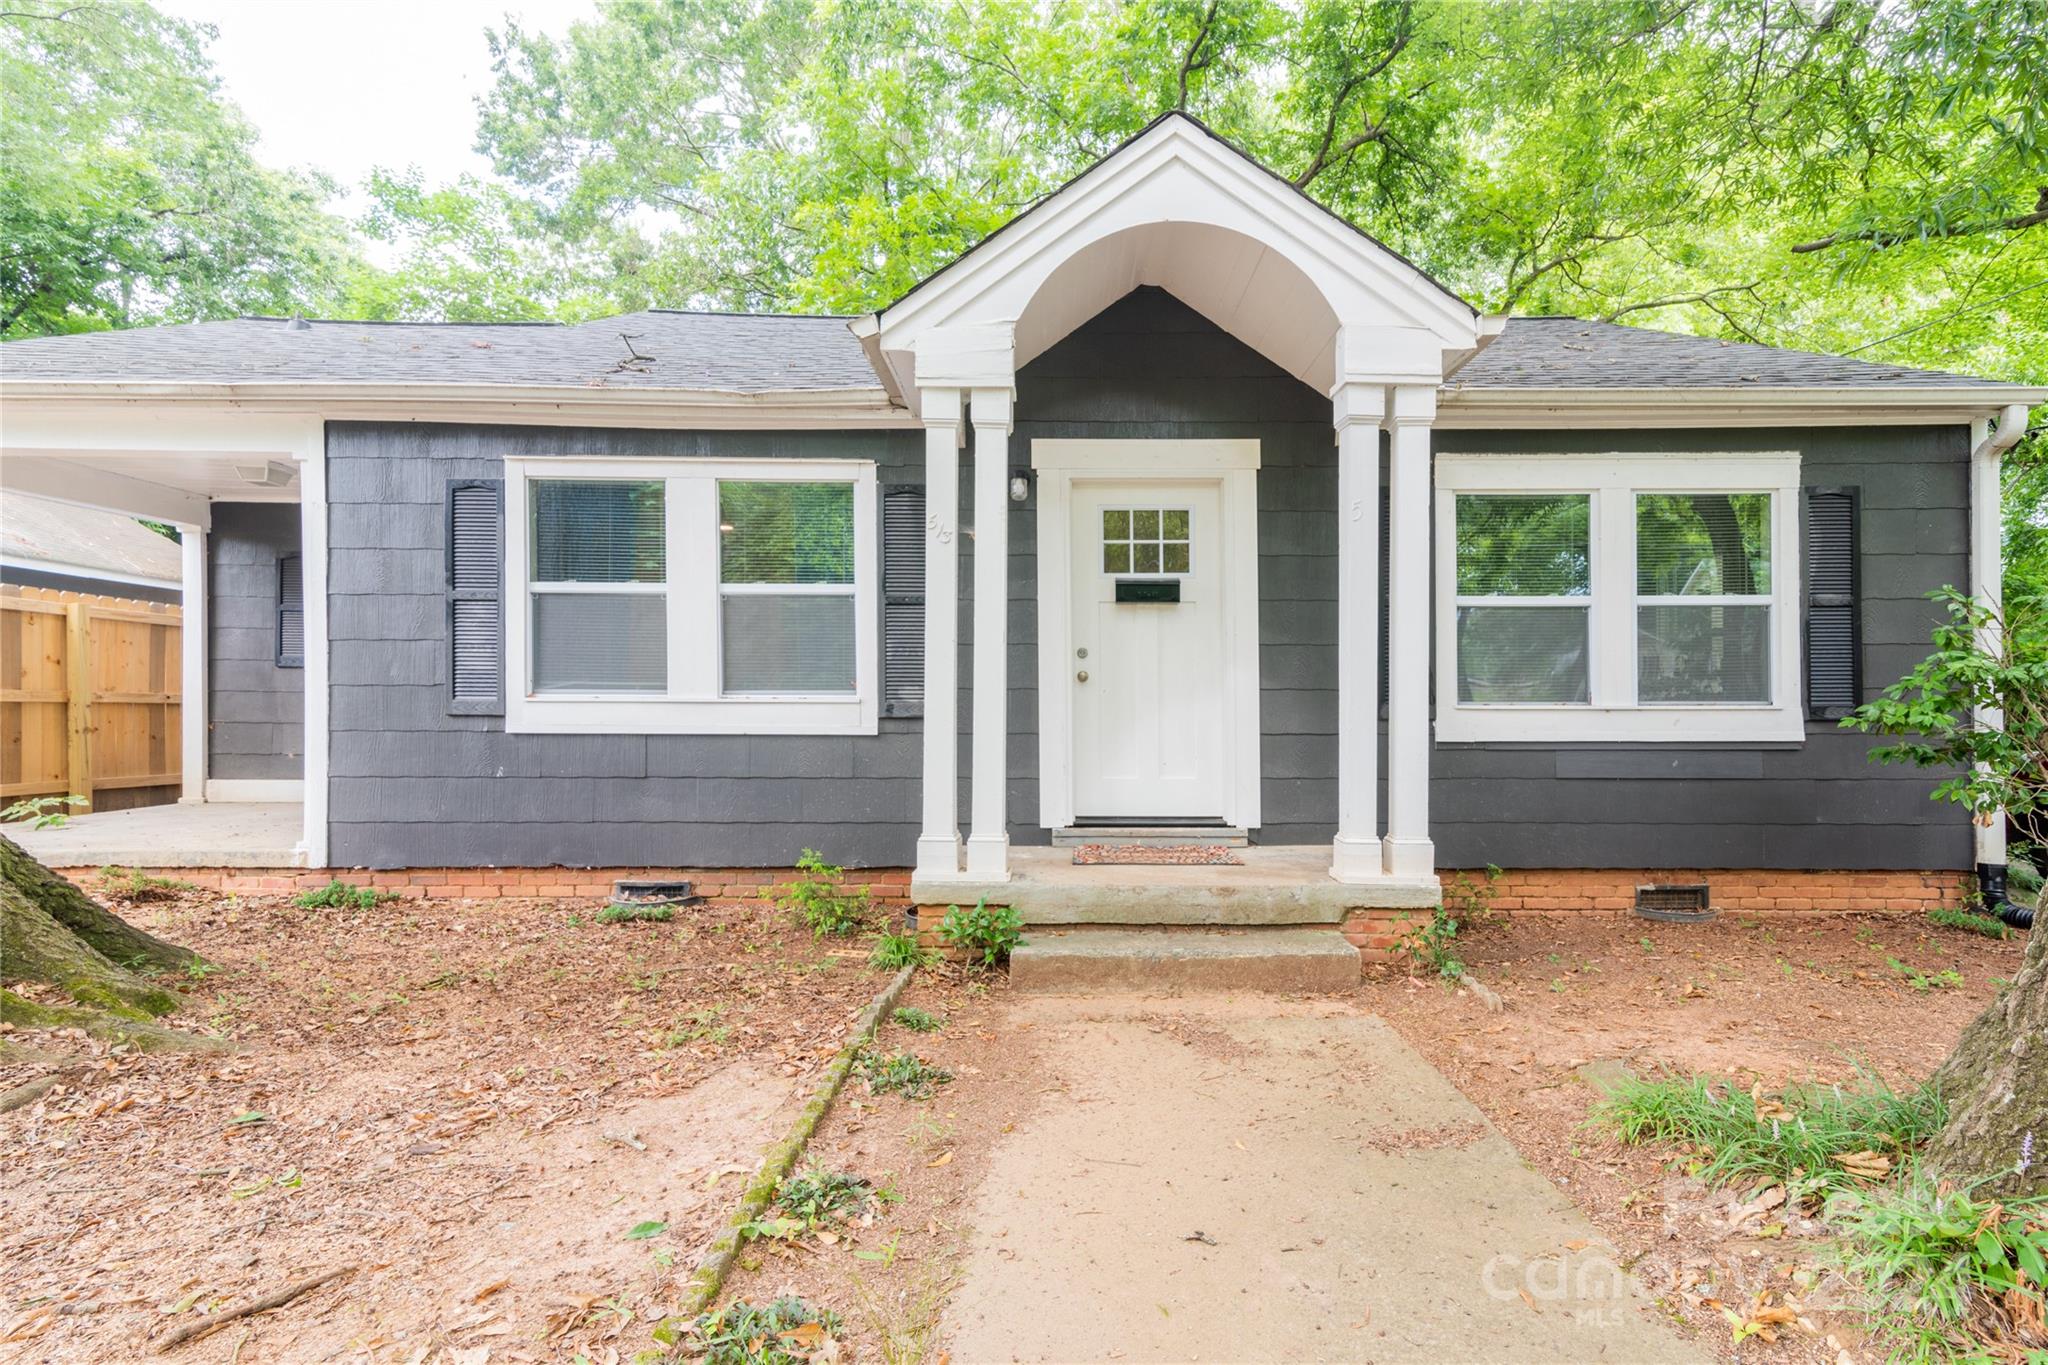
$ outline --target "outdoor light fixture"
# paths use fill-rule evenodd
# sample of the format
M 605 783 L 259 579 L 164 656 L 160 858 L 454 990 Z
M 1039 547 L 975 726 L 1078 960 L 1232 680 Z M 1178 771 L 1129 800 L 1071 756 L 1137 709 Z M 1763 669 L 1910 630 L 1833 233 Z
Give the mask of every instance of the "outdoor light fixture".
M 1022 504 L 1028 502 L 1030 491 L 1030 478 L 1027 470 L 1013 470 L 1009 485 L 1010 499 L 1015 503 Z
M 292 465 L 273 460 L 260 465 L 235 465 L 235 474 L 242 483 L 260 487 L 286 487 L 296 478 L 296 470 Z

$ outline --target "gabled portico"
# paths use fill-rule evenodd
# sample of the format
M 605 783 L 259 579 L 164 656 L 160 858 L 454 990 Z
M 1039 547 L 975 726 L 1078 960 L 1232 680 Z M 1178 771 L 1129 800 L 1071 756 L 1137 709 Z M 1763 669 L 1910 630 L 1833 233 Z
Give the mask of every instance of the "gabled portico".
M 1257 596 L 1227 548 L 1231 526 L 1256 537 L 1251 488 L 1218 477 L 1214 545 L 1180 527 L 1202 525 L 1198 486 L 1213 476 L 1219 453 L 1170 442 L 1106 442 L 1098 450 L 1009 450 L 1020 369 L 1134 287 L 1158 286 L 1331 401 L 1336 459 L 1338 774 L 1337 829 L 1323 875 L 1364 889 L 1435 888 L 1428 808 L 1430 432 L 1439 384 L 1496 331 L 1463 301 L 1185 116 L 1168 115 L 882 313 L 854 324 L 888 385 L 922 419 L 927 433 L 926 696 L 955 695 L 959 528 L 953 524 L 960 447 L 973 427 L 974 544 L 971 825 L 963 846 L 956 809 L 958 738 L 954 707 L 931 704 L 924 723 L 924 815 L 914 880 L 936 897 L 1000 893 L 1015 869 L 1008 851 L 1006 795 L 1006 502 L 1013 463 L 1029 462 L 1038 481 L 1040 824 L 1052 827 L 1091 815 L 1074 757 L 1092 755 L 1073 723 L 1105 679 L 1068 627 L 1089 601 L 1066 571 L 1116 580 L 1116 602 L 1158 602 L 1183 590 L 1225 601 L 1214 657 L 1167 654 L 1175 688 L 1193 672 L 1213 671 L 1225 687 L 1240 657 L 1229 650 Z M 1386 820 L 1378 812 L 1380 450 L 1386 433 L 1391 516 Z M 1257 763 L 1257 715 L 1238 698 L 1218 710 L 1220 765 Z M 1065 490 L 1091 482 L 1116 486 L 1097 501 L 1100 520 L 1073 519 Z M 1218 820 L 1258 824 L 1256 796 L 1213 811 Z M 1196 587 L 1205 553 L 1224 578 Z M 1148 629 L 1139 607 L 1117 631 Z M 1256 469 L 1258 442 L 1234 458 Z M 1183 699 L 1161 692 L 1163 710 Z

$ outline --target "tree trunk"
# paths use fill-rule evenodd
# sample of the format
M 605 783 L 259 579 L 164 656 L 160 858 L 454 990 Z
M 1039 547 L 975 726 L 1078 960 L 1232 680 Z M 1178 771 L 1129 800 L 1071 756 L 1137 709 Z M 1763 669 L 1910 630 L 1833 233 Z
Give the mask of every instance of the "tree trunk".
M 2048 934 L 2037 927 L 2031 934 L 2020 972 L 1969 1026 L 1932 1081 L 1948 1103 L 1949 1120 L 1926 1152 L 1930 1164 L 1945 1176 L 1960 1181 L 1984 1181 L 1984 1193 L 2000 1197 L 2048 1193 Z
M 89 899 L 77 886 L 51 872 L 11 841 L 0 836 L 0 982 L 35 982 L 57 986 L 77 1005 L 43 1005 L 11 991 L 0 990 L 0 1021 L 32 1028 L 82 1027 L 95 1036 L 151 1047 L 214 1045 L 214 1041 L 161 1027 L 153 1020 L 176 1011 L 181 998 L 151 978 L 164 971 L 182 971 L 201 960 L 194 953 L 135 928 Z

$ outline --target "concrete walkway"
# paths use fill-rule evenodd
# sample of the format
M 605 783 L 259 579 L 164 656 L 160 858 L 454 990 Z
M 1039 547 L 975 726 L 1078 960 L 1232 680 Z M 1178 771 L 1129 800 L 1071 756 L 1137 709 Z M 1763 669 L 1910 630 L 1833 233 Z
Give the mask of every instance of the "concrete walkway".
M 954 1361 L 1187 1361 L 1676 1362 L 1708 1359 L 1662 1319 L 1588 1222 L 1441 1076 L 1378 1019 L 1344 1005 L 1206 997 L 1172 1000 L 1024 998 L 1011 1007 L 1009 1026 L 1032 1040 L 1064 1088 L 999 1143 L 975 1203 L 975 1236 L 941 1331 Z
M 6 833 L 28 852 L 50 867 L 229 867 L 284 868 L 302 865 L 303 807 L 294 803 L 179 803 L 71 816 L 63 826 L 36 831 L 25 824 L 7 826 Z

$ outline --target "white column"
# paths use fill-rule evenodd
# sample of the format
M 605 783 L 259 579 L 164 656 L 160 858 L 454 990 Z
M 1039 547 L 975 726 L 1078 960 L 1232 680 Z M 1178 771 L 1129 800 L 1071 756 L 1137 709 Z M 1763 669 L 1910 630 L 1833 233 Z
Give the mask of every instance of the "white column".
M 2001 475 L 2002 455 L 2026 429 L 2029 411 L 2023 407 L 2005 409 L 1996 428 L 1985 422 L 1973 423 L 1970 477 L 1970 568 L 1972 597 L 1995 613 L 2002 612 L 2002 530 Z M 1975 861 L 1980 865 L 2003 866 L 2008 860 L 2005 820 L 2001 811 L 1988 823 L 1975 825 Z M 1973 715 L 1977 726 L 1989 729 L 2002 727 L 2004 719 L 2001 709 L 1983 706 Z M 1981 633 L 1979 644 L 1987 653 L 2001 647 L 1995 625 Z
M 181 599 L 181 803 L 202 803 L 205 799 L 207 772 L 209 630 L 208 626 L 207 531 L 202 527 L 181 523 L 179 529 L 182 556 Z
M 302 434 L 295 454 L 300 470 L 301 559 L 304 644 L 303 828 L 299 852 L 305 866 L 317 868 L 329 866 L 329 784 L 331 741 L 330 714 L 330 637 L 328 621 L 328 553 L 329 543 L 324 424 L 316 421 Z
M 974 434 L 974 562 L 971 834 L 966 845 L 966 871 L 971 881 L 1007 881 L 1007 786 L 1008 440 L 1012 425 L 1013 395 L 1008 389 L 976 388 L 972 392 L 971 415 Z
M 926 388 L 920 392 L 926 436 L 925 709 L 923 728 L 922 819 L 914 875 L 921 880 L 958 880 L 961 874 L 958 810 L 958 582 L 957 533 L 962 397 L 958 388 Z
M 1388 829 L 1384 845 L 1384 870 L 1388 875 L 1408 877 L 1434 876 L 1436 859 L 1429 831 L 1429 770 L 1430 748 L 1429 685 L 1431 482 L 1430 428 L 1435 415 L 1435 388 L 1404 384 L 1393 388 L 1386 424 L 1390 432 L 1390 525 Z
M 1341 882 L 1361 882 L 1381 875 L 1384 855 L 1377 820 L 1378 726 L 1380 425 L 1384 417 L 1385 390 L 1377 386 L 1349 382 L 1332 393 L 1338 468 L 1338 824 L 1333 846 L 1331 876 Z

